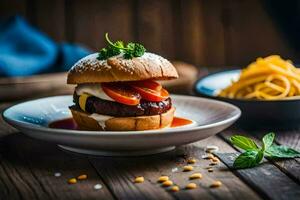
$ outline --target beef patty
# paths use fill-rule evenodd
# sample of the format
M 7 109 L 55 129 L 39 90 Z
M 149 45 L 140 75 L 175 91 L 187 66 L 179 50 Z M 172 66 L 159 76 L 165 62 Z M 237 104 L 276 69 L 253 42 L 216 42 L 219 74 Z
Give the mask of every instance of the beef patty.
M 122 104 L 117 102 L 104 100 L 93 96 L 91 96 L 87 98 L 86 105 L 86 112 L 91 113 L 98 113 L 98 114 L 114 116 L 119 117 L 128 117 L 143 116 L 158 115 L 164 113 L 169 110 L 172 106 L 171 99 L 169 98 L 163 101 L 159 102 L 152 102 L 141 99 L 140 104 L 134 106 Z M 76 106 L 76 107 L 80 108 L 79 105 L 79 97 L 75 92 L 73 96 L 74 98 L 74 102 Z

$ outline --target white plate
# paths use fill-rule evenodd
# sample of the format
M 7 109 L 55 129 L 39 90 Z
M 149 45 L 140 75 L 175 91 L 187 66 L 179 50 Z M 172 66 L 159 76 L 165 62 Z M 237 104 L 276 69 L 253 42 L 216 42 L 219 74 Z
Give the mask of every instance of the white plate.
M 11 107 L 4 111 L 3 116 L 7 122 L 27 135 L 31 137 L 56 143 L 63 148 L 74 152 L 98 155 L 118 156 L 127 155 L 142 155 L 159 153 L 174 149 L 177 146 L 186 144 L 201 140 L 216 134 L 228 127 L 240 117 L 241 111 L 236 107 L 230 104 L 219 101 L 196 97 L 177 95 L 170 96 L 176 109 L 175 116 L 182 117 L 195 121 L 193 125 L 184 126 L 176 128 L 169 128 L 157 130 L 117 132 L 118 131 L 85 131 L 48 128 L 48 124 L 57 120 L 72 117 L 68 107 L 73 104 L 72 96 L 57 96 L 28 101 Z

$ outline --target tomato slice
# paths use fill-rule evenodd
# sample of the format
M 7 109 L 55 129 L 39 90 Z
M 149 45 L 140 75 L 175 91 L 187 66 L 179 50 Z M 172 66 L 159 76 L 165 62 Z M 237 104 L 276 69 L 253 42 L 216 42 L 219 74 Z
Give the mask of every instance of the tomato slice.
M 103 90 L 106 94 L 117 102 L 128 105 L 136 105 L 140 103 L 141 96 L 137 91 L 133 90 L 130 86 L 126 85 L 117 84 L 113 83 L 102 83 L 101 85 Z
M 131 86 L 142 96 L 142 99 L 146 99 L 145 100 L 157 102 L 162 101 L 168 98 L 169 96 L 169 95 L 168 91 L 163 88 L 159 91 L 152 90 L 148 88 L 139 87 L 135 86 Z
M 152 90 L 159 91 L 162 89 L 162 85 L 159 83 L 155 81 L 151 80 L 146 80 L 142 81 L 134 81 L 130 82 L 130 85 L 136 86 L 138 87 L 147 88 Z

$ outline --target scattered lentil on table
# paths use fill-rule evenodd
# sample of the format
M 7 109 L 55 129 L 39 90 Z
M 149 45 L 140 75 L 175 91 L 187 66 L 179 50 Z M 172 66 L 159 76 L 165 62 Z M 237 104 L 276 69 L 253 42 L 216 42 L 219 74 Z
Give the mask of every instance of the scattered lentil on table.
M 177 192 L 181 189 L 177 186 L 173 186 L 173 188 L 172 186 L 170 190 L 174 192 Z
M 77 183 L 77 179 L 76 178 L 72 178 L 68 180 L 68 183 L 71 184 L 76 184 Z
M 200 173 L 195 173 L 191 175 L 190 174 L 189 179 L 201 179 L 202 178 L 202 174 Z
M 164 182 L 169 180 L 169 177 L 167 176 L 162 176 L 158 178 L 158 182 Z
M 189 164 L 195 164 L 197 162 L 195 158 L 189 158 L 187 162 Z
M 209 186 L 212 188 L 220 187 L 222 184 L 222 182 L 220 181 L 215 181 Z
M 144 182 L 144 177 L 140 176 L 138 177 L 136 177 L 134 181 L 136 183 L 140 183 Z
M 192 171 L 193 170 L 193 166 L 189 165 L 187 165 L 183 167 L 183 171 L 186 171 L 184 172 L 188 171 Z
M 191 183 L 187 184 L 185 188 L 188 189 L 193 189 L 197 188 L 197 185 L 194 183 Z
M 165 181 L 162 183 L 162 186 L 167 187 L 171 186 L 172 184 L 173 186 L 173 182 L 169 180 Z
M 215 157 L 211 154 L 206 154 L 204 158 L 205 159 L 213 159 Z
M 213 157 L 212 160 L 212 161 L 216 162 L 220 162 L 220 161 L 217 157 Z
M 76 178 L 79 180 L 83 180 L 87 179 L 87 175 L 85 174 L 81 174 L 83 175 L 80 175 Z

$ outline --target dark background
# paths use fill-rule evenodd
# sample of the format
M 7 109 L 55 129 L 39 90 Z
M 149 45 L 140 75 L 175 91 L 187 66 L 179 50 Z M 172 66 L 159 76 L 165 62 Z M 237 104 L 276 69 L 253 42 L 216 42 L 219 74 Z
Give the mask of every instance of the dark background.
M 299 63 L 299 47 L 297 38 L 300 33 L 298 26 L 299 18 L 298 13 L 299 1 L 293 1 L 225 0 L 115 0 L 111 1 L 99 0 L 0 0 L 0 16 L 4 18 L 17 14 L 23 16 L 32 24 L 47 34 L 56 41 L 64 41 L 82 44 L 96 51 L 104 45 L 103 34 L 108 31 L 113 39 L 121 39 L 127 41 L 138 41 L 144 44 L 148 50 L 162 55 L 170 59 L 182 60 L 200 66 L 243 66 L 260 56 L 266 56 L 272 54 L 278 54 L 285 58 L 289 58 Z

